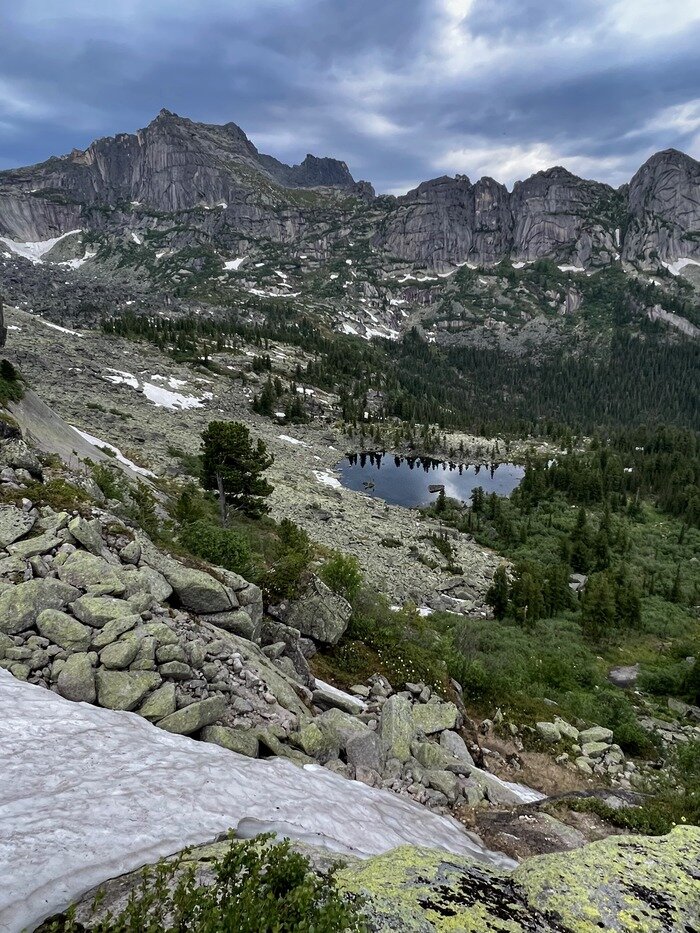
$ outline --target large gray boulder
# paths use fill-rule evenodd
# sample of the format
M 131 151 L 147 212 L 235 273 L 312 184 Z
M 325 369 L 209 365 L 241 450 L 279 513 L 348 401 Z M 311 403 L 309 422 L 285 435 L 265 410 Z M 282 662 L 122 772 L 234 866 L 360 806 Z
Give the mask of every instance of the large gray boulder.
M 61 580 L 84 590 L 90 590 L 93 595 L 120 595 L 124 593 L 125 587 L 120 569 L 102 558 L 88 552 L 80 550 L 76 550 L 67 557 L 58 567 L 58 575 Z
M 256 643 L 260 643 L 260 624 L 255 624 L 248 612 L 242 609 L 202 615 L 202 619 L 220 628 L 238 635 Z
M 227 727 L 219 725 L 210 725 L 203 728 L 201 736 L 202 740 L 218 745 L 229 750 L 248 757 L 257 758 L 259 749 L 259 742 L 255 731 Z
M 99 556 L 104 548 L 102 537 L 102 527 L 99 519 L 93 519 L 89 521 L 80 516 L 77 516 L 68 523 L 68 529 L 75 539 L 85 548 L 93 554 Z
M 120 617 L 106 623 L 102 628 L 93 635 L 92 644 L 93 649 L 100 650 L 115 641 L 124 634 L 130 631 L 141 621 L 140 616 L 135 615 Z
M 139 566 L 147 565 L 161 574 L 172 588 L 183 608 L 199 613 L 214 613 L 227 612 L 238 607 L 238 601 L 233 590 L 219 581 L 212 575 L 200 570 L 186 567 L 157 549 L 146 536 L 140 535 L 136 538 L 141 547 Z
M 413 707 L 413 722 L 416 731 L 421 731 L 428 735 L 445 730 L 455 729 L 459 715 L 457 708 L 452 702 L 442 702 L 436 699 L 431 699 L 427 704 L 418 704 Z
M 29 532 L 35 524 L 36 518 L 35 514 L 31 514 L 19 509 L 13 505 L 2 505 L 0 508 L 0 547 L 4 548 L 21 538 Z
M 360 767 L 369 769 L 381 773 L 384 756 L 380 740 L 374 731 L 358 736 L 350 740 L 346 746 L 346 755 L 348 763 L 356 768 Z
M 402 762 L 407 761 L 411 754 L 411 741 L 415 733 L 411 702 L 402 694 L 395 694 L 388 698 L 382 707 L 379 728 L 379 732 L 387 757 L 397 759 Z
M 176 685 L 172 682 L 167 682 L 150 694 L 142 705 L 137 711 L 139 715 L 151 721 L 156 722 L 175 712 L 176 708 Z
M 191 734 L 213 723 L 224 715 L 227 706 L 226 701 L 223 697 L 213 697 L 191 704 L 171 714 L 158 722 L 159 727 L 169 732 L 186 735 Z
M 4 443 L 0 452 L 0 460 L 15 470 L 23 469 L 29 472 L 34 479 L 41 481 L 43 478 L 43 473 L 40 461 L 36 455 L 21 438 L 16 438 Z
M 105 670 L 98 670 L 96 674 L 97 698 L 99 705 L 114 710 L 134 710 L 139 706 L 149 692 L 161 684 L 161 677 L 155 672 L 133 672 Z
M 470 765 L 474 765 L 473 759 L 463 739 L 458 733 L 449 730 L 441 733 L 440 738 L 440 746 L 449 754 L 458 760 L 463 761 Z
M 38 615 L 36 625 L 41 635 L 68 651 L 86 652 L 90 646 L 93 633 L 91 629 L 79 622 L 71 616 L 58 610 L 46 609 Z
M 34 625 L 40 613 L 47 609 L 63 609 L 80 595 L 79 590 L 68 584 L 52 578 L 33 580 L 10 587 L 0 593 L 0 632 L 11 635 L 16 634 Z
M 127 668 L 136 658 L 139 652 L 140 644 L 140 638 L 133 632 L 129 632 L 105 647 L 100 654 L 100 663 L 109 669 L 120 670 Z
M 85 595 L 76 600 L 70 607 L 76 617 L 86 624 L 96 628 L 102 628 L 108 623 L 114 620 L 134 615 L 134 611 L 130 604 L 124 600 L 111 597 Z
M 355 717 L 337 709 L 331 709 L 318 716 L 314 721 L 321 731 L 330 736 L 339 748 L 345 749 L 350 741 L 356 738 L 364 736 L 371 732 L 368 726 Z
M 583 745 L 587 743 L 611 743 L 613 740 L 613 731 L 608 728 L 595 726 L 580 732 L 578 738 L 579 744 Z
M 337 644 L 347 627 L 352 611 L 350 604 L 342 597 L 336 594 L 318 578 L 314 577 L 300 598 L 292 604 L 285 623 L 317 641 L 332 645 Z
M 96 698 L 96 691 L 95 674 L 89 656 L 85 652 L 69 655 L 58 676 L 57 687 L 59 694 L 67 699 L 78 702 L 94 703 Z
M 62 539 L 57 537 L 51 532 L 46 532 L 43 534 L 21 540 L 9 545 L 7 549 L 12 556 L 24 560 L 40 555 L 47 554 L 62 544 Z

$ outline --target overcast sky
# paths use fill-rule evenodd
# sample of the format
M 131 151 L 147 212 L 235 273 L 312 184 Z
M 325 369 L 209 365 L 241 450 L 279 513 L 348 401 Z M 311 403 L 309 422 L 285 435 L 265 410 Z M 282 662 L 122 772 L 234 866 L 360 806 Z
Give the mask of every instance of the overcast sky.
M 486 173 L 507 184 L 554 164 L 617 185 L 627 180 L 653 151 L 674 146 L 700 158 L 700 0 L 12 0 L 0 0 L 0 169 L 31 163 L 89 145 L 93 138 L 144 127 L 162 107 L 199 121 L 239 123 L 260 150 L 297 163 L 309 152 L 345 159 L 355 177 L 369 179 L 382 192 L 402 193 L 420 181 L 441 174 L 467 173 L 473 180 Z

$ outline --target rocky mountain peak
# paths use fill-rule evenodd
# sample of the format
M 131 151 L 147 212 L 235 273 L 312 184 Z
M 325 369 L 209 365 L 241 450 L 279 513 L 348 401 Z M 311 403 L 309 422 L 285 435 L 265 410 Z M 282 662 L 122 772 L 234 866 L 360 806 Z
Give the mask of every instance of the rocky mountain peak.
M 679 258 L 700 258 L 700 162 L 673 148 L 654 153 L 641 167 L 629 183 L 628 198 L 630 222 L 625 240 L 623 257 L 632 261 L 652 262 L 656 256 L 662 261 L 672 262 Z

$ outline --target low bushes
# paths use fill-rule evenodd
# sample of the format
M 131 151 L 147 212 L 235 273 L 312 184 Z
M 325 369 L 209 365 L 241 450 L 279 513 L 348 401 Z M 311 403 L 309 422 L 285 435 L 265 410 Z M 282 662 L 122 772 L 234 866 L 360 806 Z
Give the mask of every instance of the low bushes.
M 233 842 L 224 856 L 212 863 L 214 884 L 203 884 L 197 880 L 195 864 L 182 858 L 160 863 L 154 868 L 144 870 L 141 886 L 130 896 L 127 906 L 116 917 L 109 914 L 87 927 L 75 921 L 75 911 L 71 908 L 64 916 L 47 921 L 40 929 L 41 933 L 154 933 L 178 933 L 185 930 L 191 933 L 220 933 L 227 930 L 240 933 L 340 933 L 365 929 L 357 911 L 360 902 L 350 903 L 337 892 L 333 871 L 315 874 L 306 858 L 292 850 L 289 842 L 269 846 L 270 834 L 245 842 Z M 93 912 L 100 908 L 98 894 Z

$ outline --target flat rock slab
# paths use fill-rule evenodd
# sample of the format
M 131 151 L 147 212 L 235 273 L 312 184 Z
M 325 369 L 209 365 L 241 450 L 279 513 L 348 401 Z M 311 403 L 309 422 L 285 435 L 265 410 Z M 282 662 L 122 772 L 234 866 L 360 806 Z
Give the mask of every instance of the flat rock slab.
M 232 828 L 242 837 L 272 829 L 337 852 L 366 856 L 386 852 L 405 843 L 431 845 L 510 868 L 515 863 L 478 845 L 455 820 L 434 813 L 402 797 L 342 778 L 316 765 L 301 769 L 281 759 L 259 760 L 237 755 L 217 745 L 165 732 L 136 715 L 71 703 L 40 687 L 22 683 L 0 669 L 0 771 L 3 777 L 0 793 L 0 931 L 31 929 L 99 883 L 192 845 L 201 844 Z
M 6 547 L 10 544 L 28 534 L 34 525 L 36 517 L 25 512 L 12 505 L 0 506 L 0 547 Z

